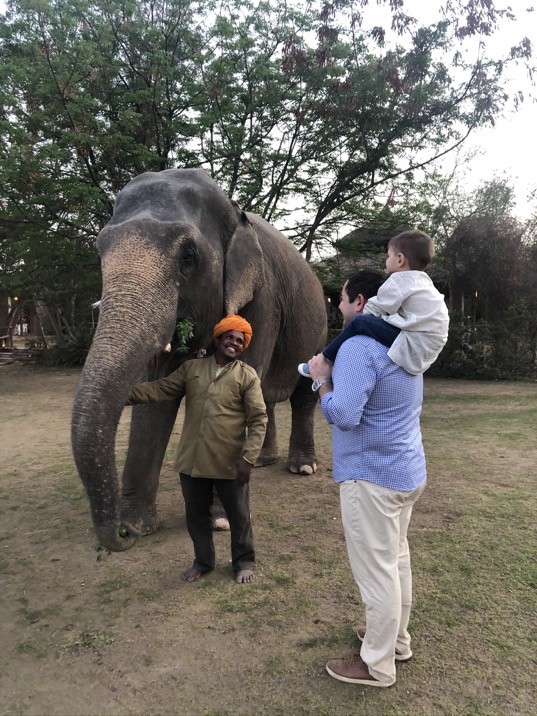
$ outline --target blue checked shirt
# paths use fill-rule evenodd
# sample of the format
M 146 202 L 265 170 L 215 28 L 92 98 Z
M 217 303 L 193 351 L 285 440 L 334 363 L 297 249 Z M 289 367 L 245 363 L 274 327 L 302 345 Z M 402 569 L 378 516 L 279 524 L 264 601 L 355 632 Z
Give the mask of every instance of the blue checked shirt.
M 333 425 L 333 478 L 336 483 L 356 479 L 364 480 L 398 491 L 412 491 L 426 480 L 426 467 L 420 428 L 420 418 L 423 395 L 423 377 L 411 375 L 393 363 L 387 355 L 388 349 L 370 337 L 355 336 L 344 343 L 338 352 L 333 371 L 334 391 L 324 395 L 321 401 L 321 408 L 328 423 Z

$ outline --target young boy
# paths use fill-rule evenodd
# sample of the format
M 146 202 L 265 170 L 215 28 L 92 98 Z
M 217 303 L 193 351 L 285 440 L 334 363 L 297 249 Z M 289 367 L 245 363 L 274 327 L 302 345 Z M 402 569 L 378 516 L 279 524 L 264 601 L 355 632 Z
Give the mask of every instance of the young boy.
M 426 371 L 436 359 L 447 341 L 449 318 L 443 295 L 435 288 L 425 270 L 434 255 L 434 245 L 431 237 L 419 230 L 408 230 L 392 238 L 388 245 L 386 264 L 388 278 L 376 295 L 368 300 L 362 316 L 356 316 L 322 352 L 325 359 L 332 364 L 342 343 L 354 335 L 368 335 L 390 348 L 388 355 L 392 361 L 414 376 Z M 301 363 L 298 367 L 299 373 L 310 378 L 308 363 Z

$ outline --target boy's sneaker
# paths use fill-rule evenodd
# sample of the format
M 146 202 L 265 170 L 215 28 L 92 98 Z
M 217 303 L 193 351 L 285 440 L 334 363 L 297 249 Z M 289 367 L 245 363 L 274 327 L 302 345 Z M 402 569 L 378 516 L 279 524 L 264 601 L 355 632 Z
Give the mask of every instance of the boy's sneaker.
M 298 372 L 303 376 L 309 378 L 311 378 L 309 367 L 307 363 L 302 363 L 298 365 Z
M 412 658 L 413 654 L 410 649 L 407 653 L 403 653 L 395 649 L 395 661 L 407 661 Z M 364 639 L 366 631 L 366 626 L 356 626 L 354 630 L 358 638 L 362 643 Z

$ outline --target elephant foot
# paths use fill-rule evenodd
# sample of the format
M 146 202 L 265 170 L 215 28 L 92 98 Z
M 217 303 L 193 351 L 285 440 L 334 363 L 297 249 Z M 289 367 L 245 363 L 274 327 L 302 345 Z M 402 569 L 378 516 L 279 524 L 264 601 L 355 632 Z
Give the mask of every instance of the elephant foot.
M 160 520 L 157 519 L 155 522 L 149 523 L 143 523 L 141 528 L 140 535 L 145 536 L 152 534 L 158 530 L 160 526 Z
M 289 458 L 287 466 L 290 472 L 294 474 L 298 474 L 308 476 L 314 474 L 317 470 L 317 463 L 313 460 L 307 460 L 303 459 L 299 460 Z
M 259 467 L 266 466 L 273 464 L 277 462 L 280 456 L 279 451 L 275 450 L 267 449 L 263 448 L 260 453 L 258 458 L 255 464 L 255 467 Z
M 98 539 L 98 548 L 116 552 L 126 551 L 134 545 L 139 534 L 137 528 L 130 524 L 126 523 L 118 524 L 114 522 L 106 522 L 106 523 L 94 525 L 96 534 Z
M 156 510 L 137 510 L 132 508 L 132 506 L 124 506 L 121 512 L 121 520 L 123 524 L 131 526 L 135 529 L 136 534 L 140 536 L 147 536 L 157 531 L 161 525 Z

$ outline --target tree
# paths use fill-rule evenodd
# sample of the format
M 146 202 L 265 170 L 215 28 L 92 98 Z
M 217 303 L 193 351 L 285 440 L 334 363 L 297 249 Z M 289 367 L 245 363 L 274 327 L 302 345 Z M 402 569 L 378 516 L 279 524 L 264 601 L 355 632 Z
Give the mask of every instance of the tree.
M 9 12 L 0 24 L 0 56 L 3 69 L 0 81 L 0 196 L 1 266 L 13 291 L 30 300 L 52 303 L 52 315 L 60 313 L 66 326 L 72 319 L 73 309 L 83 309 L 87 318 L 90 304 L 99 294 L 98 262 L 93 239 L 110 217 L 115 193 L 134 175 L 147 170 L 159 170 L 171 166 L 181 151 L 185 159 L 192 159 L 187 148 L 190 138 L 186 116 L 197 95 L 191 84 L 200 39 L 196 33 L 196 5 L 189 2 L 103 2 L 30 0 L 24 3 L 9 3 Z
M 507 378 L 533 376 L 536 368 L 537 338 L 537 298 L 535 269 L 533 260 L 536 254 L 537 240 L 532 222 L 522 222 L 513 216 L 514 192 L 507 180 L 495 179 L 483 184 L 471 195 L 450 197 L 450 216 L 461 213 L 441 249 L 440 263 L 449 297 L 451 320 L 449 341 L 431 373 L 456 377 Z
M 365 212 L 379 189 L 460 145 L 471 131 L 493 120 L 508 99 L 501 82 L 506 63 L 530 58 L 531 45 L 524 40 L 507 58 L 489 59 L 483 46 L 474 61 L 466 61 L 459 45 L 466 38 L 489 34 L 510 16 L 496 10 L 492 0 L 448 1 L 442 19 L 431 27 L 421 27 L 403 11 L 403 0 L 389 0 L 392 28 L 406 38 L 406 46 L 388 45 L 386 29 L 367 22 L 368 0 L 286 4 L 257 0 L 8 0 L 8 12 L 0 20 L 0 258 L 12 286 L 34 300 L 55 301 L 65 320 L 73 312 L 72 287 L 78 287 L 74 313 L 97 291 L 97 264 L 92 241 L 110 216 L 114 195 L 135 174 L 178 166 L 204 166 L 233 198 L 272 221 L 284 222 L 309 261 L 314 246 Z
M 353 199 L 368 200 L 381 186 L 430 163 L 460 146 L 476 127 L 492 122 L 508 98 L 500 84 L 506 61 L 487 59 L 484 45 L 475 61 L 467 62 L 460 50 L 460 41 L 479 32 L 489 36 L 508 14 L 496 10 L 492 1 L 473 0 L 465 6 L 457 2 L 447 3 L 443 20 L 430 27 L 415 27 L 417 21 L 402 12 L 402 0 L 392 0 L 392 29 L 408 35 L 408 49 L 397 47 L 373 54 L 369 50 L 371 39 L 376 40 L 382 49 L 386 32 L 383 28 L 365 29 L 363 15 L 355 10 L 354 3 L 343 1 L 323 4 L 317 53 L 332 76 L 327 85 L 328 91 L 317 111 L 326 120 L 317 137 L 309 133 L 308 138 L 319 146 L 332 146 L 327 153 L 330 163 L 320 164 L 318 151 L 314 156 L 314 173 L 318 178 L 315 199 L 316 212 L 308 228 L 303 249 L 310 256 L 318 228 L 331 216 L 332 223 Z M 525 39 L 509 53 L 512 60 L 529 59 L 531 52 L 530 42 Z M 312 75 L 311 64 L 303 74 Z M 359 3 L 362 7 L 368 4 L 366 0 Z

